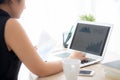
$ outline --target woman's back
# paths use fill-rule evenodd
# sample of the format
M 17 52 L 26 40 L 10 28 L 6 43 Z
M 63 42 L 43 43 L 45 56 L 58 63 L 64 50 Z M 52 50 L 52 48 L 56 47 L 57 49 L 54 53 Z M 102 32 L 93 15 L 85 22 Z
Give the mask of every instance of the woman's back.
M 20 61 L 13 51 L 9 51 L 6 44 L 5 39 L 5 35 L 4 37 L 5 33 L 4 35 L 5 31 L 5 26 L 7 21 L 10 17 L 9 14 L 2 10 L 0 10 L 0 80 L 17 80 L 17 77 L 18 73 L 21 63 Z

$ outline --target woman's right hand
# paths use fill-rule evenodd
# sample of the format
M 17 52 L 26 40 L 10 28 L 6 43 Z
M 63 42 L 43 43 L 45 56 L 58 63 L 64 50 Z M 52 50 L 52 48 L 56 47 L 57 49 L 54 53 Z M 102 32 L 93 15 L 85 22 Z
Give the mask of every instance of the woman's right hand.
M 75 59 L 85 60 L 86 58 L 85 54 L 83 52 L 79 51 L 75 51 L 72 53 L 71 54 L 68 58 Z

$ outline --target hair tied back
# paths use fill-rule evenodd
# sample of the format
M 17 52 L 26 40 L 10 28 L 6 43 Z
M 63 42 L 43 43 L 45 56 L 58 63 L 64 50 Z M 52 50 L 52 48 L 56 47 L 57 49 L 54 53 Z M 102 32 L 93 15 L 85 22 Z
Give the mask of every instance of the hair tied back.
M 0 4 L 4 2 L 6 0 L 0 0 Z

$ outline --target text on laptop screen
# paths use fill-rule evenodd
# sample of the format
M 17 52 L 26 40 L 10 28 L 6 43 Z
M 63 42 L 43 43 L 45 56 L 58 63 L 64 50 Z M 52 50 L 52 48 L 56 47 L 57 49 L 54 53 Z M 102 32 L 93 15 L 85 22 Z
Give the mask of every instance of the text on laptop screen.
M 81 51 L 93 54 L 101 56 L 104 49 L 105 44 L 107 39 L 110 28 L 110 26 L 96 25 L 90 24 L 78 23 L 76 27 L 76 29 L 74 33 L 72 41 L 70 47 L 70 49 L 80 50 Z

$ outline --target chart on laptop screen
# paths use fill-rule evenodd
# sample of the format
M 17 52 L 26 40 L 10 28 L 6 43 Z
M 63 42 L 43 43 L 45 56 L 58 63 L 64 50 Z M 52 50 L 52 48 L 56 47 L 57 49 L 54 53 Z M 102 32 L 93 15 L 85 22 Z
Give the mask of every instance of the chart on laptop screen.
M 97 25 L 90 24 L 78 23 L 75 30 L 72 41 L 70 47 L 72 49 L 78 50 L 90 53 L 97 55 L 102 55 L 103 50 L 107 39 L 110 27 L 109 26 Z

